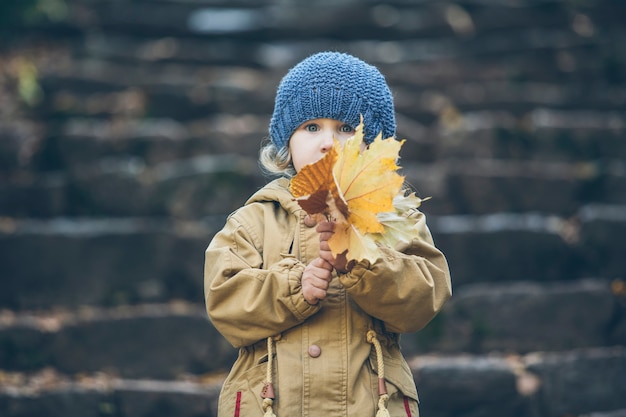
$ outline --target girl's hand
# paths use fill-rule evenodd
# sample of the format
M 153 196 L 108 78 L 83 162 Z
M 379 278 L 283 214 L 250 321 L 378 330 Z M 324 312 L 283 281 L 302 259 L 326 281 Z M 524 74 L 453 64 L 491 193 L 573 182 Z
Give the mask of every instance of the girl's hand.
M 321 258 L 331 264 L 334 269 L 339 273 L 343 274 L 349 271 L 353 265 L 353 263 L 347 263 L 346 252 L 340 254 L 336 257 L 334 257 L 327 241 L 334 235 L 335 224 L 334 222 L 324 221 L 317 224 L 316 230 L 320 235 L 320 258 Z
M 328 288 L 332 277 L 332 272 L 333 266 L 325 260 L 321 258 L 316 258 L 307 265 L 304 270 L 301 281 L 302 291 L 304 297 L 307 303 L 314 305 L 326 297 Z

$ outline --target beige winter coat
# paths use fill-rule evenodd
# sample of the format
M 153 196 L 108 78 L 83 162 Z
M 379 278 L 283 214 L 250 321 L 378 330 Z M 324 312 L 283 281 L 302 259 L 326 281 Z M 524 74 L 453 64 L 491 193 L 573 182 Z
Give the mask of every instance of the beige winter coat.
M 309 305 L 302 296 L 300 280 L 305 266 L 319 254 L 319 237 L 314 228 L 304 223 L 305 214 L 288 192 L 288 179 L 279 179 L 270 183 L 250 198 L 246 205 L 229 216 L 225 228 L 216 234 L 206 251 L 205 274 L 205 295 L 208 314 L 213 324 L 233 346 L 240 349 L 239 356 L 224 384 L 219 401 L 219 417 L 263 417 L 261 392 L 268 376 L 272 379 L 275 395 L 273 410 L 277 417 L 374 417 L 379 399 L 376 352 L 366 338 L 368 330 L 374 330 L 382 347 L 385 380 L 389 399 L 387 407 L 392 417 L 418 416 L 418 397 L 412 374 L 399 349 L 399 334 L 420 330 L 434 317 L 451 295 L 450 275 L 445 257 L 433 244 L 422 213 L 417 210 L 412 214 L 420 219 L 413 243 L 395 249 L 381 249 L 381 257 L 374 263 L 360 262 L 347 274 L 333 277 L 326 299 L 316 305 Z M 268 375 L 268 337 L 273 337 L 272 369 Z

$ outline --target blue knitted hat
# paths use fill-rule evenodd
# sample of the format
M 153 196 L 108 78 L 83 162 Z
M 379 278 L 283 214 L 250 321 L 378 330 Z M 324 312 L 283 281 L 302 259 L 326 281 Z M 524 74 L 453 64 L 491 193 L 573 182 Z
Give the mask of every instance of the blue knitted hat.
M 381 131 L 383 138 L 394 137 L 396 127 L 393 100 L 390 90 L 383 76 L 376 67 L 370 65 L 357 58 L 347 54 L 335 52 L 321 52 L 306 58 L 290 70 L 284 77 L 279 85 L 275 101 L 275 106 L 269 129 L 270 137 L 277 148 L 285 147 L 294 131 L 304 122 L 318 118 L 329 118 L 339 120 L 355 128 L 360 124 L 360 117 L 363 116 L 364 130 L 364 141 L 369 145 Z

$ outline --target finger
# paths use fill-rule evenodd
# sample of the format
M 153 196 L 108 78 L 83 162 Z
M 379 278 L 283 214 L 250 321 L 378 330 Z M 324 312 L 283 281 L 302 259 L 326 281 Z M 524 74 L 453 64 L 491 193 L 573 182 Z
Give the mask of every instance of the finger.
M 322 289 L 317 288 L 313 288 L 311 292 L 314 298 L 319 301 L 325 299 L 327 294 L 327 291 Z
M 323 271 L 331 271 L 333 268 L 332 264 L 331 264 L 325 259 L 321 257 L 319 257 L 314 261 L 315 263 L 314 265 L 323 270 Z M 315 274 L 319 276 L 321 274 Z M 325 274 L 325 272 L 320 273 Z
M 320 257 L 323 259 L 332 266 L 335 260 L 331 251 L 328 251 L 320 250 Z
M 320 300 L 314 293 L 315 292 L 313 289 L 309 289 L 311 290 L 303 291 L 303 295 L 305 299 L 308 303 L 312 305 L 316 305 Z
M 316 231 L 320 233 L 327 232 L 333 232 L 335 227 L 335 223 L 334 222 L 330 222 L 324 221 L 325 222 L 320 222 L 316 227 Z
M 316 277 L 316 279 L 312 284 L 314 287 L 325 291 L 329 288 L 330 283 L 331 275 L 331 274 L 329 273 L 325 275 L 320 277 Z
M 313 290 L 317 291 L 319 290 L 326 291 L 329 287 L 329 282 L 328 280 L 321 277 L 311 276 L 305 284 L 303 284 L 304 287 L 309 290 Z
M 319 240 L 322 241 L 327 241 L 331 239 L 334 234 L 333 232 L 323 232 L 319 234 Z

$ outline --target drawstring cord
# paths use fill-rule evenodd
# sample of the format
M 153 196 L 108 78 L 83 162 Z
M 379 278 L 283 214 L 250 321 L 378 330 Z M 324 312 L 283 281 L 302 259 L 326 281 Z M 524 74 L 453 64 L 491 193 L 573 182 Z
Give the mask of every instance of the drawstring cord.
M 384 377 L 384 365 L 381 345 L 374 330 L 369 330 L 367 333 L 367 341 L 373 345 L 375 349 L 377 359 L 378 387 L 379 400 L 378 403 L 378 410 L 375 417 L 390 417 L 389 411 L 387 409 L 386 405 L 389 398 Z
M 273 341 L 274 341 L 272 337 L 268 337 L 267 342 L 268 358 L 266 374 L 266 380 L 262 389 L 261 396 L 263 399 L 263 409 L 265 412 L 264 417 L 276 417 L 273 411 L 273 404 L 275 396 L 272 380 L 273 362 Z

